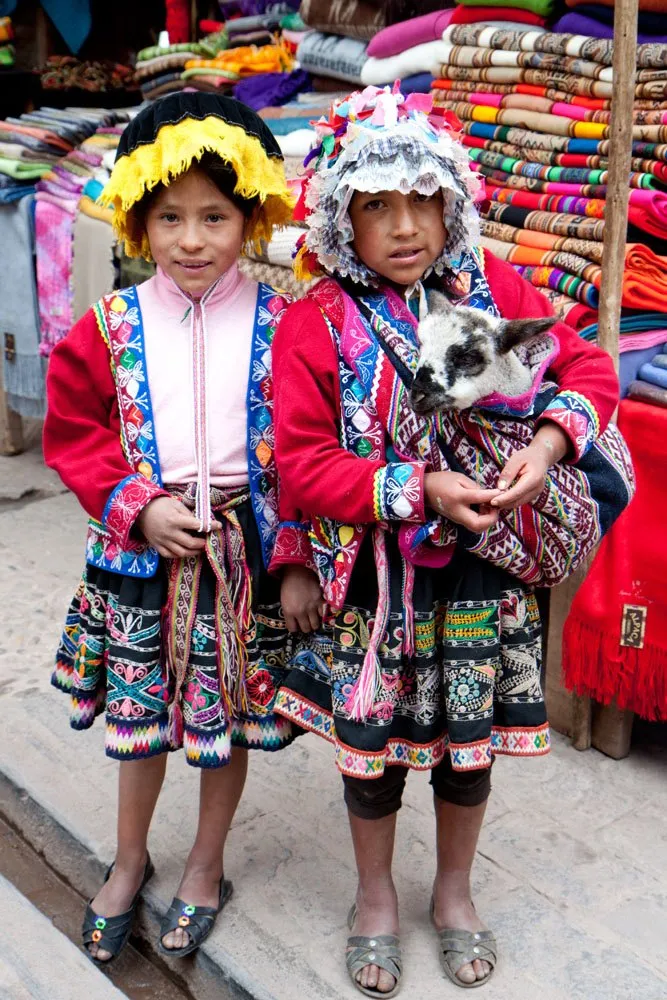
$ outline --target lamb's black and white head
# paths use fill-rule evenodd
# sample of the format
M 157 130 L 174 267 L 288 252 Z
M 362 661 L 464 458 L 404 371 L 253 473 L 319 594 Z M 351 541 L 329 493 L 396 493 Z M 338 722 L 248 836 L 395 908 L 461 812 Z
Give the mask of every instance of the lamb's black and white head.
M 420 354 L 411 393 L 411 404 L 416 413 L 427 415 L 443 410 L 460 410 L 472 407 L 480 400 L 496 392 L 511 398 L 528 391 L 531 385 L 531 374 L 513 349 L 547 332 L 556 321 L 555 317 L 515 320 L 503 320 L 473 308 L 461 306 L 454 308 L 443 294 L 432 291 L 428 293 L 429 313 L 419 324 Z

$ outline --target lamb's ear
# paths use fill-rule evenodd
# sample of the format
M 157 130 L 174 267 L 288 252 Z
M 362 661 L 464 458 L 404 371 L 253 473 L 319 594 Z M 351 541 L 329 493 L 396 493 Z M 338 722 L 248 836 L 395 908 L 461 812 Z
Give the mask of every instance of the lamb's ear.
M 428 297 L 429 314 L 438 315 L 438 314 L 443 315 L 449 313 L 453 308 L 451 304 L 444 294 L 435 290 L 428 290 Z
M 548 331 L 557 321 L 557 317 L 552 316 L 533 319 L 516 319 L 501 322 L 496 332 L 496 341 L 499 354 L 505 354 L 520 344 L 524 343 Z

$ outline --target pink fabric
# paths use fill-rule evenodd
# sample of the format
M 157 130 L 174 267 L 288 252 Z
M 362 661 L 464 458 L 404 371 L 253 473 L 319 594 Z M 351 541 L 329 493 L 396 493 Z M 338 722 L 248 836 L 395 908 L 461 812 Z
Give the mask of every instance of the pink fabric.
M 67 202 L 41 191 L 35 197 L 35 229 L 37 285 L 40 323 L 40 354 L 47 357 L 59 341 L 65 337 L 73 323 L 71 278 L 73 251 L 73 220 L 77 202 Z
M 246 398 L 258 284 L 243 276 L 235 264 L 220 280 L 203 307 L 207 346 L 206 374 L 209 441 L 210 484 L 221 487 L 241 486 L 248 482 Z M 155 432 L 164 484 L 185 484 L 197 481 L 195 437 L 195 405 L 192 369 L 191 325 L 187 298 L 159 268 L 155 276 L 137 287 L 144 326 L 147 370 L 155 423 Z
M 629 351 L 640 350 L 661 345 L 667 341 L 667 329 L 655 330 L 632 334 L 622 334 L 619 339 L 619 353 L 625 353 Z
M 370 42 L 367 51 L 368 57 L 385 58 L 393 56 L 422 43 L 441 39 L 444 31 L 450 24 L 453 13 L 452 9 L 446 9 L 419 16 L 412 19 L 394 24 L 378 32 Z

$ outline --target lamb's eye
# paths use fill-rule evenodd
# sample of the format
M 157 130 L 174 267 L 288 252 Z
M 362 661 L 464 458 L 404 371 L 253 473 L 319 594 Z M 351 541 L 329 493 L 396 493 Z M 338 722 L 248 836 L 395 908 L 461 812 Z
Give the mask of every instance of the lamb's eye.
M 450 349 L 448 359 L 449 364 L 457 375 L 466 375 L 470 377 L 476 376 L 482 373 L 486 366 L 486 360 L 482 351 L 477 348 L 470 348 L 459 346 Z

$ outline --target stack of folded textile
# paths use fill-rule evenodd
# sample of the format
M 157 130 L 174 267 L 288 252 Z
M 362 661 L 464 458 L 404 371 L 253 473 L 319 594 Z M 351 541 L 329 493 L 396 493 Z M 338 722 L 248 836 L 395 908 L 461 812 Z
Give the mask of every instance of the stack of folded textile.
M 325 0 L 302 0 L 299 13 L 302 19 L 310 30 L 304 37 L 297 50 L 297 58 L 301 66 L 312 74 L 315 88 L 325 92 L 337 89 L 339 80 L 354 86 L 362 83 L 362 70 L 368 58 L 368 43 L 386 24 L 385 4 L 378 0 L 352 0 L 348 3 L 330 3 Z
M 244 45 L 220 50 L 214 58 L 195 58 L 187 61 L 182 76 L 183 83 L 198 89 L 205 89 L 217 92 L 240 80 L 260 74 L 279 73 L 291 70 L 293 65 L 293 58 L 281 43 L 275 42 L 265 45 Z
M 367 85 L 383 85 L 400 79 L 403 92 L 428 90 L 447 57 L 449 49 L 442 36 L 450 24 L 476 22 L 507 28 L 538 27 L 544 24 L 545 18 L 528 10 L 511 7 L 459 7 L 433 10 L 389 26 L 374 37 L 367 49 L 368 59 L 362 70 L 361 81 Z
M 35 216 L 37 282 L 40 322 L 40 354 L 47 358 L 55 345 L 66 335 L 74 321 L 73 298 L 74 223 L 80 211 L 90 217 L 110 222 L 110 215 L 95 203 L 109 174 L 105 164 L 116 149 L 127 118 L 126 114 L 92 115 L 86 111 L 73 112 L 79 134 L 72 134 L 73 145 L 69 152 L 46 173 L 36 185 Z
M 456 23 L 445 29 L 442 42 L 448 50 L 434 87 L 436 102 L 455 113 L 462 122 L 464 144 L 486 181 L 487 201 L 483 208 L 483 238 L 491 250 L 513 264 L 521 274 L 549 297 L 558 313 L 578 329 L 596 322 L 599 300 L 610 131 L 613 42 L 606 38 L 547 31 L 540 25 L 523 30 L 501 29 L 477 23 Z M 667 259 L 661 256 L 667 234 L 667 44 L 642 44 L 637 46 L 637 78 L 633 116 L 633 154 L 630 179 L 628 239 L 622 301 L 624 310 L 667 310 Z
M 628 394 L 630 398 L 667 408 L 667 344 L 663 344 L 661 352 L 653 356 L 652 360 L 644 363 L 639 369 L 636 379 L 630 383 Z
M 5 67 L 10 67 L 14 65 L 14 48 L 11 43 L 14 36 L 10 17 L 0 17 L 0 68 Z
M 179 43 L 166 46 L 152 46 L 139 52 L 135 68 L 135 77 L 145 100 L 152 100 L 172 92 L 179 91 L 191 84 L 188 77 L 195 74 L 187 74 L 186 66 L 194 60 L 215 58 L 227 45 L 227 35 L 223 30 L 211 34 L 198 43 Z M 227 86 L 231 85 L 232 80 L 225 78 L 224 82 Z
M 566 0 L 567 6 L 573 9 L 562 15 L 553 26 L 553 31 L 577 34 L 613 40 L 614 11 L 613 3 L 600 0 L 596 3 L 591 0 Z M 639 0 L 637 43 L 667 43 L 667 0 Z
M 4 283 L 0 311 L 0 325 L 5 337 L 4 387 L 10 407 L 25 417 L 41 417 L 44 410 L 44 360 L 56 342 L 63 336 L 80 313 L 72 311 L 79 284 L 78 273 L 94 275 L 95 287 L 108 292 L 114 284 L 109 248 L 112 242 L 110 220 L 105 222 L 104 252 L 95 254 L 95 247 L 100 245 L 99 236 L 80 235 L 77 250 L 76 219 L 85 215 L 91 219 L 100 219 L 102 210 L 94 203 L 108 174 L 103 165 L 105 157 L 114 153 L 127 117 L 126 113 L 74 108 L 63 110 L 44 107 L 15 119 L 0 121 L 0 243 L 13 249 L 3 257 Z M 9 198 L 3 178 L 11 178 L 15 189 Z M 28 171 L 34 176 L 24 177 L 21 171 Z
M 296 0 L 292 3 L 258 3 L 242 5 L 242 10 L 246 11 L 245 15 L 229 17 L 229 4 L 220 5 L 226 17 L 226 28 L 229 34 L 230 47 L 264 46 L 272 43 L 276 32 L 281 28 L 283 19 L 289 15 L 293 15 L 299 4 Z

